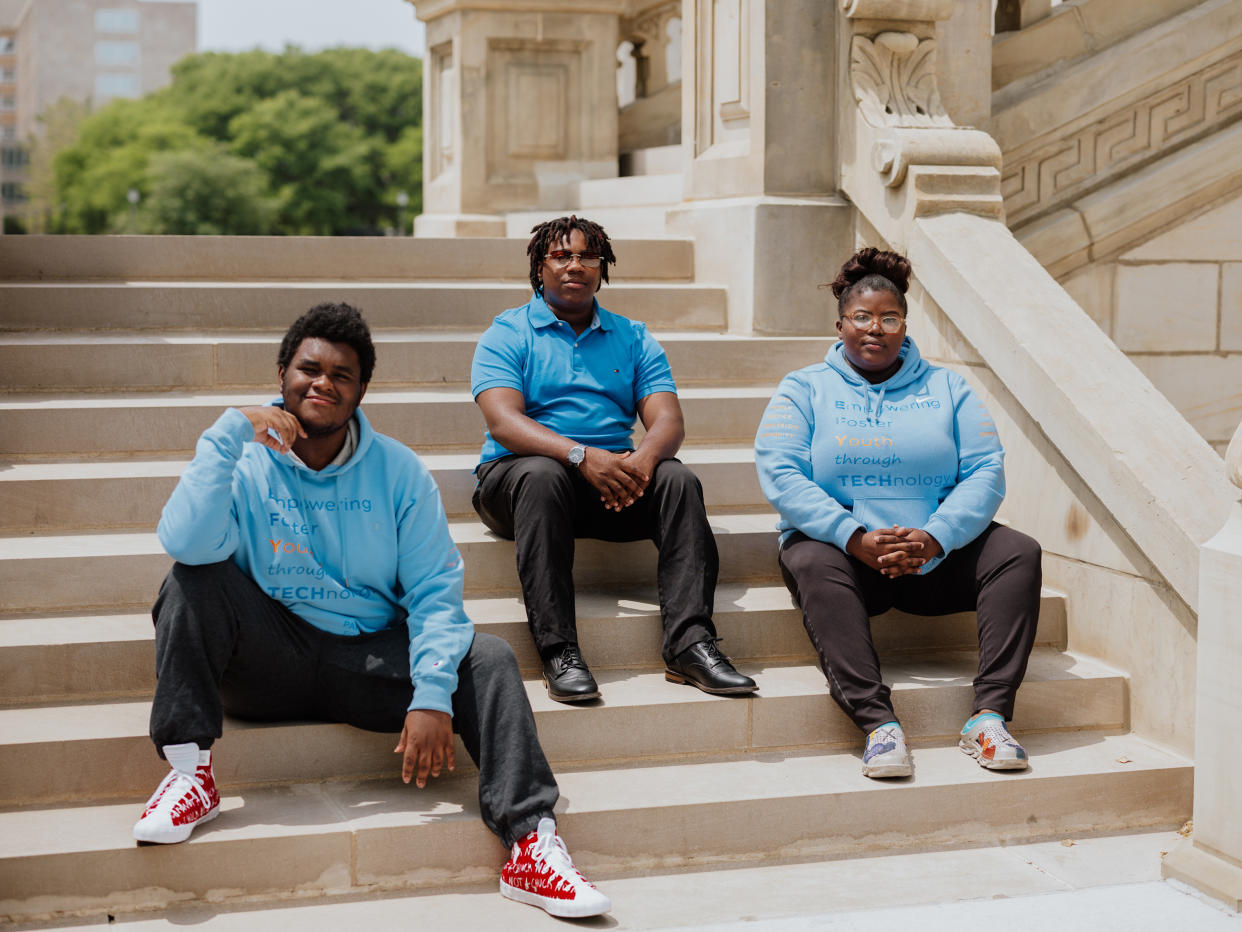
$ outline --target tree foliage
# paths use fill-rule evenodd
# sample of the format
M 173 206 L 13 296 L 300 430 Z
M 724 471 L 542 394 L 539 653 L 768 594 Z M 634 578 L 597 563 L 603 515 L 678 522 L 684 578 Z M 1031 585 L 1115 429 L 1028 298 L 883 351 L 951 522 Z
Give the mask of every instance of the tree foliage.
M 207 53 L 190 56 L 174 66 L 172 84 L 141 99 L 113 101 L 83 121 L 75 143 L 61 150 L 54 159 L 54 229 L 60 232 L 189 232 L 318 234 L 375 233 L 397 223 L 399 191 L 410 196 L 405 219 L 421 211 L 421 62 L 399 51 L 337 48 L 310 55 L 290 46 L 283 52 Z M 138 192 L 139 208 L 126 200 L 130 190 Z M 239 190 L 255 202 L 248 207 L 239 201 Z

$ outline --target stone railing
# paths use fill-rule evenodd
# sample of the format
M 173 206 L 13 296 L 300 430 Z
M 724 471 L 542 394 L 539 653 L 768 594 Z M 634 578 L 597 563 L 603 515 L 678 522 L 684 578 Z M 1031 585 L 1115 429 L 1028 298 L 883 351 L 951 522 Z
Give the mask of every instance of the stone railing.
M 679 143 L 681 138 L 681 93 L 680 54 L 682 5 L 680 0 L 661 0 L 655 3 L 634 0 L 634 8 L 620 19 L 619 39 L 630 47 L 635 66 L 633 101 L 622 103 L 618 118 L 618 150 L 623 153 L 645 148 Z
M 1233 739 L 1242 713 L 1242 690 L 1237 672 L 1242 668 L 1242 617 L 1237 606 L 1242 605 L 1242 504 L 1231 505 L 1225 527 L 1203 546 L 1200 573 L 1200 601 L 1198 625 L 1198 665 L 1196 683 L 1194 830 L 1191 836 L 1163 860 L 1163 876 L 1188 883 L 1237 910 L 1242 909 L 1242 786 L 1236 778 L 1242 767 L 1242 747 Z M 1226 474 L 1235 486 L 1242 487 L 1242 426 L 1238 426 L 1225 456 Z
M 939 104 L 934 23 L 951 15 L 953 4 L 939 0 L 841 0 L 842 25 L 851 45 L 850 77 L 839 93 L 842 186 L 878 239 L 910 255 L 921 292 L 914 296 L 947 345 L 963 347 L 964 370 L 1007 424 L 1014 478 L 1003 515 L 1035 533 L 1045 545 L 1045 575 L 1051 584 L 1067 590 L 1079 613 L 1071 624 L 1070 646 L 1131 671 L 1131 724 L 1140 733 L 1190 753 L 1187 723 L 1194 714 L 1195 615 L 1199 607 L 1200 552 L 1239 497 L 1220 471 L 1220 457 L 1015 238 L 1004 223 L 999 148 L 988 135 L 953 125 Z

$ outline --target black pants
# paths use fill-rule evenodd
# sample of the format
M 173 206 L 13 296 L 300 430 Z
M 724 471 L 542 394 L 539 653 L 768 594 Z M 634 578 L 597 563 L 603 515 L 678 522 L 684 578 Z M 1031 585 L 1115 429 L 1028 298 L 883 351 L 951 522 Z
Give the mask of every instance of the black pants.
M 163 583 L 154 609 L 157 681 L 149 731 L 157 748 L 191 741 L 206 749 L 221 735 L 224 710 L 240 718 L 265 721 L 310 720 L 341 722 L 371 731 L 400 733 L 414 690 L 410 679 L 408 630 L 403 620 L 377 633 L 341 637 L 317 629 L 268 596 L 232 561 L 200 566 L 175 564 Z M 453 725 L 479 769 L 479 798 L 483 822 L 508 845 L 534 830 L 541 816 L 550 816 L 558 797 L 557 785 L 538 742 L 534 720 L 511 648 L 501 639 L 479 632 L 458 668 L 459 685 L 452 699 Z
M 643 497 L 619 513 L 604 509 L 599 492 L 574 468 L 544 456 L 510 456 L 481 466 L 472 503 L 488 529 L 515 541 L 517 567 L 530 629 L 540 655 L 545 658 L 563 643 L 577 644 L 573 577 L 574 539 L 580 537 L 619 542 L 651 539 L 659 549 L 658 590 L 664 628 L 663 655 L 666 663 L 691 645 L 716 635 L 711 618 L 718 567 L 718 552 L 704 509 L 701 484 L 691 471 L 677 460 L 660 462 Z
M 1012 719 L 1015 695 L 1023 679 L 1036 632 L 1042 578 L 1040 545 L 1021 532 L 993 523 L 970 544 L 949 554 L 930 574 L 889 579 L 834 546 L 794 532 L 781 548 L 779 560 L 785 582 L 803 613 L 804 625 L 817 651 L 833 698 L 864 733 L 896 718 L 887 686 L 881 680 L 879 661 L 873 645 L 869 618 L 893 608 L 919 615 L 940 615 L 973 610 L 977 612 L 979 659 L 973 712 L 991 708 Z

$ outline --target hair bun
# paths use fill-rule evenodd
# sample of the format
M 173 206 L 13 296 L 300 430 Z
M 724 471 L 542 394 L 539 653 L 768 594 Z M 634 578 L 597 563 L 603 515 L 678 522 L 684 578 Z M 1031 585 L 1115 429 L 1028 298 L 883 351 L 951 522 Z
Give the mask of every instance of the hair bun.
M 873 247 L 864 247 L 856 252 L 850 259 L 845 262 L 831 286 L 834 295 L 839 300 L 844 292 L 858 282 L 871 275 L 878 275 L 890 281 L 899 292 L 904 295 L 908 289 L 912 269 L 909 260 L 898 253 L 880 250 Z

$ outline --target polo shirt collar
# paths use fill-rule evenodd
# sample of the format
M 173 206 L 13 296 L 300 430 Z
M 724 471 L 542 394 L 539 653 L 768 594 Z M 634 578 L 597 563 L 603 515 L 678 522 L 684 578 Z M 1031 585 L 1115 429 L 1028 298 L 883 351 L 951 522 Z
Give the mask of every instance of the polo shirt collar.
M 533 328 L 539 329 L 553 325 L 559 320 L 547 305 L 541 294 L 534 294 L 529 305 L 528 318 Z M 609 313 L 600 307 L 597 299 L 593 299 L 593 318 L 588 330 L 610 330 Z

